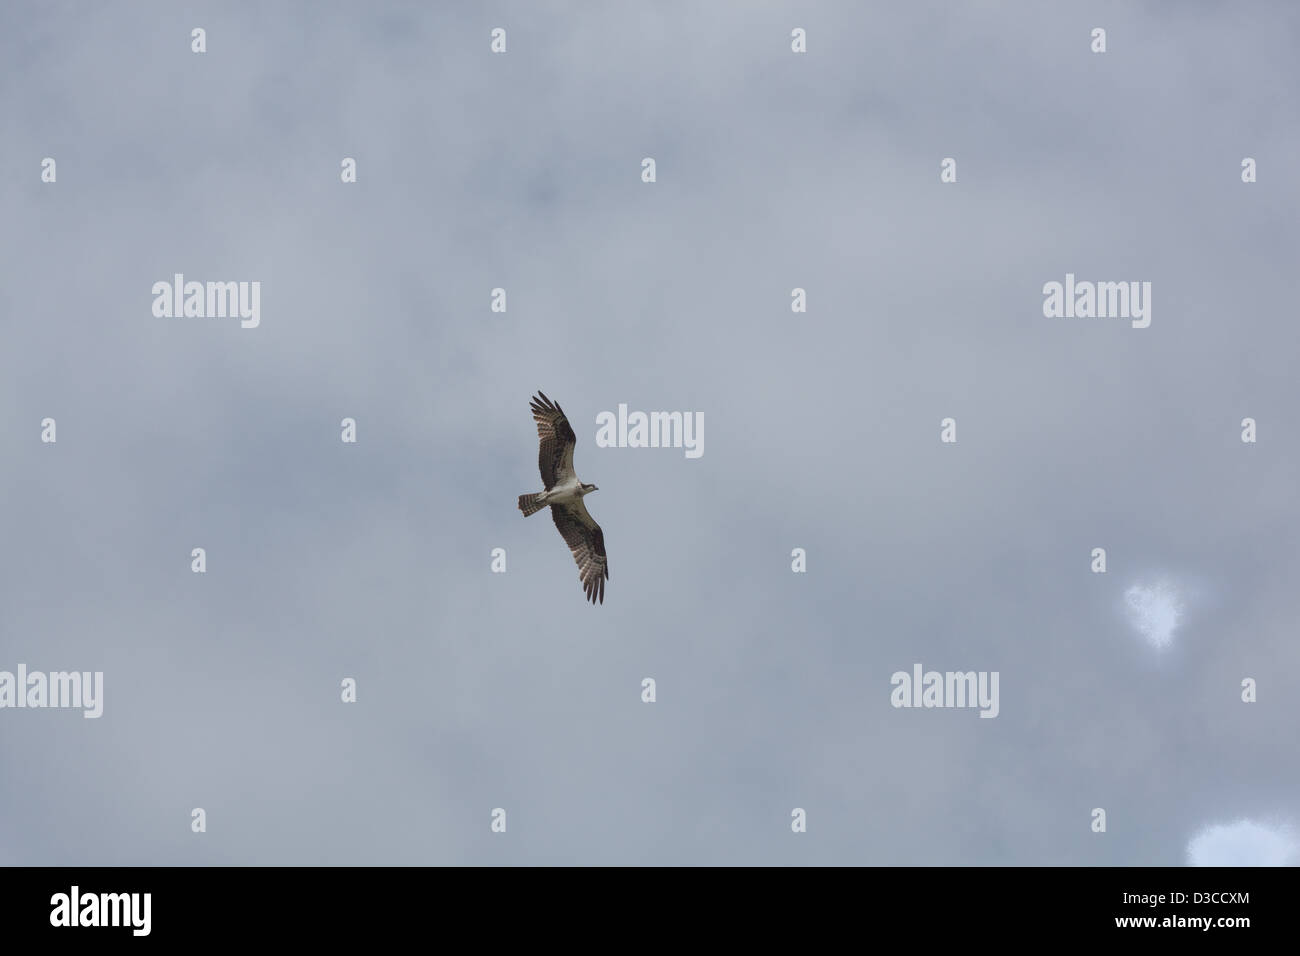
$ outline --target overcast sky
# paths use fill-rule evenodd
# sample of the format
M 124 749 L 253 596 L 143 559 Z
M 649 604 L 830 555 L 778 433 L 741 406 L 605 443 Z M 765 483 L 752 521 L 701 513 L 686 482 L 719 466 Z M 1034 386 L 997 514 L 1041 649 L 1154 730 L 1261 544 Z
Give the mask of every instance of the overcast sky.
M 1297 376 L 1299 8 L 1274 4 L 737 3 L 5 4 L 0 10 L 0 542 L 0 669 L 103 671 L 104 711 L 0 709 L 0 864 L 1144 864 L 1297 862 L 1283 827 L 1300 817 Z M 541 489 L 529 396 L 539 388 L 563 405 L 578 436 L 576 463 L 608 546 L 611 574 L 603 607 L 585 604 L 575 565 L 547 515 L 520 517 L 516 496 Z M 891 675 L 915 666 L 1000 674 L 1000 712 L 891 707 Z M 261 322 L 154 316 L 152 286 L 178 273 L 193 281 L 260 281 Z M 595 417 L 619 407 L 702 413 L 705 451 L 595 447 Z M 1044 317 L 1044 283 L 1078 280 L 1151 282 L 1151 320 Z M 340 182 L 342 158 L 356 158 L 358 182 Z M 357 443 L 340 441 L 342 418 L 357 420 Z M 791 312 L 791 289 L 806 289 L 808 312 Z M 490 52 L 492 28 L 507 30 L 506 53 Z M 1256 159 L 1258 182 L 1242 183 L 1242 158 Z

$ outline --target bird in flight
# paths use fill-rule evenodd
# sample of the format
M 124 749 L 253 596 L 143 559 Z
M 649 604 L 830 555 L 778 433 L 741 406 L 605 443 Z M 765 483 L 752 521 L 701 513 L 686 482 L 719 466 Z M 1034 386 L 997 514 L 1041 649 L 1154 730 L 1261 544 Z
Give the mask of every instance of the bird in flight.
M 539 435 L 539 468 L 545 488 L 541 493 L 519 495 L 518 506 L 525 517 L 549 506 L 556 526 L 572 553 L 588 600 L 594 605 L 598 601 L 603 604 L 605 585 L 609 572 L 602 530 L 586 509 L 583 499 L 585 495 L 598 490 L 597 485 L 580 483 L 574 471 L 573 460 L 576 437 L 562 409 L 539 391 L 530 404 Z

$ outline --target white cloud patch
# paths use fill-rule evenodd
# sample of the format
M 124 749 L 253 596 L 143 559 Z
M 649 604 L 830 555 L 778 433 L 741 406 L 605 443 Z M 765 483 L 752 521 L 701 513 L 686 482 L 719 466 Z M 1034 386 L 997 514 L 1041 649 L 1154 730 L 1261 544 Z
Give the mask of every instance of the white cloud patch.
M 1155 647 L 1162 648 L 1169 646 L 1174 631 L 1181 622 L 1185 607 L 1183 597 L 1174 585 L 1166 581 L 1150 585 L 1134 584 L 1125 593 L 1125 603 L 1132 626 Z
M 1271 825 L 1244 819 L 1232 823 L 1207 826 L 1189 841 L 1187 848 L 1188 866 L 1277 866 L 1300 865 L 1300 842 L 1293 827 L 1285 825 Z

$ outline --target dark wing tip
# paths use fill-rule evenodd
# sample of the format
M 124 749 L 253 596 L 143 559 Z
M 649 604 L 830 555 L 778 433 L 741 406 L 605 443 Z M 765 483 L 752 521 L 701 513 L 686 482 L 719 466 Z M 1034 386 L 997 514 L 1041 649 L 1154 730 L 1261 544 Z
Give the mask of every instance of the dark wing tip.
M 536 415 L 541 415 L 548 418 L 560 418 L 567 421 L 567 416 L 556 402 L 548 398 L 540 389 L 531 401 L 530 408 Z

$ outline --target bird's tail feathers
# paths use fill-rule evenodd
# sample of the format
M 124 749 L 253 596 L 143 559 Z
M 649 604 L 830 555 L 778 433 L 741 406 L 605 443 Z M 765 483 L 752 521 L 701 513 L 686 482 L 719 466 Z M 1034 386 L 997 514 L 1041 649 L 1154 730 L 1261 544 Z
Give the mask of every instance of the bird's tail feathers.
M 545 507 L 544 503 L 538 501 L 543 496 L 539 493 L 519 495 L 518 504 L 519 509 L 525 517 L 531 515 Z

